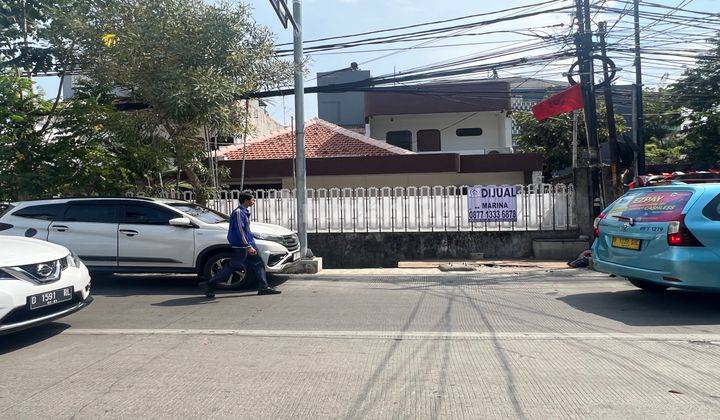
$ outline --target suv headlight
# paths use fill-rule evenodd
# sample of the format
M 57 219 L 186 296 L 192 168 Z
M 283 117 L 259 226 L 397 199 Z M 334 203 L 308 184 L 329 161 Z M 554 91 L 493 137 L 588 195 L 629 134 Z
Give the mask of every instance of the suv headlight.
M 253 233 L 254 238 L 256 239 L 270 241 L 275 242 L 282 243 L 283 239 L 281 236 L 272 235 L 268 234 L 259 234 Z
M 0 269 L 0 280 L 16 280 L 16 277 L 12 276 L 12 275 L 1 268 Z
M 70 267 L 79 268 L 81 265 L 81 261 L 79 257 L 73 252 L 71 252 L 66 258 L 67 266 Z

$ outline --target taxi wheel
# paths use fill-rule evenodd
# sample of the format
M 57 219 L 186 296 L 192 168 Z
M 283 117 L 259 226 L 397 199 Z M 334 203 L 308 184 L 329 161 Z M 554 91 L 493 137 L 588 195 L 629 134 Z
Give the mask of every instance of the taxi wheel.
M 651 292 L 662 292 L 669 288 L 667 286 L 661 285 L 647 281 L 638 279 L 628 278 L 628 281 L 635 286 L 643 290 Z

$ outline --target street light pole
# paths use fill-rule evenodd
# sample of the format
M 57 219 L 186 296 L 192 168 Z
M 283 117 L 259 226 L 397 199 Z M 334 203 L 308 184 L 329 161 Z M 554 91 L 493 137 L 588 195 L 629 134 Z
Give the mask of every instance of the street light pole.
M 302 9 L 301 0 L 293 0 L 293 7 L 294 33 L 293 39 L 294 43 L 294 89 L 295 111 L 296 167 L 296 190 L 298 233 L 300 245 L 301 258 L 307 256 L 308 243 L 307 238 L 306 213 L 306 201 L 307 197 L 306 188 L 306 167 L 304 133 L 304 96 L 302 30 Z

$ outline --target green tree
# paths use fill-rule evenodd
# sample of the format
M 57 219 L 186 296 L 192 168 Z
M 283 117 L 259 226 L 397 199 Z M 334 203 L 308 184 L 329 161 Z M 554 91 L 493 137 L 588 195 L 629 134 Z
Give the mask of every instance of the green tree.
M 0 74 L 0 200 L 31 198 L 45 191 L 42 179 L 46 169 L 42 163 L 49 161 L 48 148 L 44 147 L 43 138 L 35 127 L 42 124 L 46 114 L 51 105 L 39 95 L 33 92 L 31 88 L 31 81 L 14 74 Z
M 209 4 L 199 0 L 108 0 L 100 3 L 88 2 L 85 26 L 75 30 L 72 42 L 81 46 L 80 63 L 84 73 L 100 83 L 118 88 L 133 101 L 147 105 L 141 113 L 148 129 L 153 133 L 162 133 L 170 139 L 171 153 L 202 200 L 207 191 L 201 174 L 203 151 L 202 142 L 197 139 L 204 128 L 223 136 L 231 136 L 243 130 L 243 108 L 238 98 L 250 92 L 282 84 L 288 81 L 292 72 L 291 64 L 277 58 L 271 34 L 266 28 L 254 22 L 247 6 L 220 2 Z
M 674 105 L 682 109 L 683 115 L 683 129 L 688 157 L 692 162 L 701 162 L 708 165 L 720 165 L 720 35 L 716 35 L 714 39 L 714 48 L 707 54 L 698 59 L 696 67 L 685 71 L 680 79 L 671 86 L 672 100 Z
M 10 74 L 0 74 L 0 201 L 46 197 L 61 195 L 102 195 L 121 194 L 128 189 L 143 186 L 146 179 L 168 166 L 162 150 L 166 148 L 167 138 L 162 136 L 139 135 L 148 132 L 135 116 L 117 111 L 113 105 L 114 97 L 109 90 L 89 85 L 79 85 L 76 97 L 56 108 L 56 117 L 51 130 L 42 131 L 37 128 L 43 126 L 54 103 L 33 91 L 30 79 Z
M 528 152 L 541 153 L 545 157 L 543 173 L 546 178 L 551 176 L 552 172 L 570 167 L 572 163 L 572 113 L 563 114 L 540 121 L 536 120 L 531 112 L 521 112 L 513 114 L 515 121 L 521 133 L 517 141 L 519 146 Z M 609 137 L 604 103 L 598 102 L 598 138 L 600 143 L 607 142 Z M 584 119 L 582 111 L 578 111 L 578 150 L 587 150 L 587 143 L 584 128 Z M 616 113 L 616 121 L 618 137 L 629 130 L 621 115 Z
M 643 103 L 645 120 L 643 134 L 644 132 L 646 158 L 647 164 L 672 164 L 682 161 L 684 145 L 684 137 L 681 131 L 681 126 L 683 122 L 682 111 L 672 103 L 672 94 L 668 89 L 645 90 Z

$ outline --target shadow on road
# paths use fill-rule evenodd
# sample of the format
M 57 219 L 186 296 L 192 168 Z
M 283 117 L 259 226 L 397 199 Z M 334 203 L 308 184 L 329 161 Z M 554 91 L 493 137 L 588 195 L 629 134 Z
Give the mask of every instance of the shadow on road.
M 196 275 L 161 274 L 114 275 L 96 275 L 92 277 L 93 289 L 92 293 L 97 296 L 116 297 L 123 297 L 139 295 L 199 295 L 200 292 L 197 285 L 200 280 Z M 273 286 L 278 286 L 288 281 L 288 276 L 274 276 L 269 279 L 269 283 Z M 243 290 L 236 290 L 232 292 L 243 292 Z
M 152 304 L 152 306 L 168 307 L 187 306 L 204 305 L 216 303 L 221 300 L 228 299 L 232 299 L 244 297 L 257 296 L 257 292 L 253 290 L 247 291 L 227 291 L 229 292 L 218 291 L 215 299 L 209 299 L 204 296 L 195 296 L 172 299 L 157 303 Z M 223 295 L 223 293 L 233 293 L 228 295 Z M 237 294 L 239 293 L 245 293 L 243 294 Z
M 1 336 L 0 337 L 0 356 L 38 343 L 51 338 L 61 333 L 71 326 L 63 323 L 56 323 L 54 322 L 36 327 Z
M 590 313 L 621 322 L 627 325 L 638 326 L 671 326 L 694 325 L 715 325 L 720 324 L 720 294 L 709 294 L 689 291 L 671 290 L 661 293 L 653 293 L 640 290 L 626 290 L 615 292 L 605 292 L 578 294 L 566 296 L 558 299 L 571 306 L 586 313 Z

